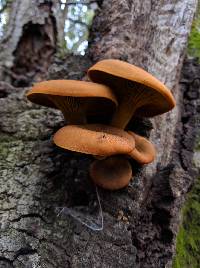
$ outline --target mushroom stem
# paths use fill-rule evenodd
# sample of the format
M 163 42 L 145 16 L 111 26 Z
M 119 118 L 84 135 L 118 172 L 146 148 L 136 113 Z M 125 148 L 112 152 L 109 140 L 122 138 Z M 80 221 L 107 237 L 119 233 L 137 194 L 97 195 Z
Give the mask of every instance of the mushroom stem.
M 136 110 L 147 103 L 152 97 L 153 94 L 150 90 L 147 94 L 143 86 L 134 84 L 135 83 L 131 83 L 131 84 L 126 86 L 126 93 L 123 97 L 122 100 L 119 101 L 120 103 L 112 119 L 111 124 L 112 126 L 124 129 L 133 116 Z
M 84 108 L 80 105 L 80 101 L 72 97 L 65 97 L 65 98 L 61 96 L 49 96 L 49 97 L 54 103 L 62 112 L 65 119 L 69 124 L 86 124 L 87 120 L 85 115 Z
M 129 106 L 126 102 L 123 102 L 118 108 L 113 117 L 111 122 L 111 126 L 117 127 L 123 129 L 125 129 L 126 126 L 131 119 L 135 112 L 136 108 L 132 102 Z
M 129 183 L 132 177 L 132 169 L 130 164 L 128 160 L 122 156 L 116 155 L 107 158 L 103 160 L 97 160 L 92 163 L 89 170 L 90 176 L 93 182 L 97 185 L 105 189 L 112 190 L 117 190 L 126 187 Z

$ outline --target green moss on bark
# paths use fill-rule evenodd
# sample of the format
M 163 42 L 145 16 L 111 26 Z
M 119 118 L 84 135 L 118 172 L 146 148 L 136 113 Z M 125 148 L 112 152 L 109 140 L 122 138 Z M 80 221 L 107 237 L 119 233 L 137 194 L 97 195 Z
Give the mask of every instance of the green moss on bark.
M 189 39 L 188 44 L 188 53 L 190 56 L 197 57 L 199 60 L 200 62 L 200 1 L 199 1 L 196 15 L 194 20 L 193 23 Z
M 183 221 L 181 226 L 177 237 L 176 252 L 176 256 L 173 263 L 173 268 L 200 268 L 200 177 L 195 184 L 192 190 L 188 196 L 188 199 L 182 212 Z

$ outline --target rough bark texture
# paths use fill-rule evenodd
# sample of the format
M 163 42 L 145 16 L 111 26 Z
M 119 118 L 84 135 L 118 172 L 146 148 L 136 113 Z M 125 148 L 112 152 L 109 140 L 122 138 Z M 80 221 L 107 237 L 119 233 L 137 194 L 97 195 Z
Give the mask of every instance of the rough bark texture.
M 192 168 L 192 161 L 194 142 L 198 121 L 200 81 L 198 75 L 200 68 L 193 60 L 187 60 L 184 65 L 181 81 L 178 86 L 180 70 L 187 38 L 196 4 L 195 0 L 180 1 L 176 0 L 166 3 L 162 1 L 123 1 L 112 0 L 104 1 L 93 25 L 89 57 L 68 56 L 64 62 L 58 60 L 50 67 L 49 78 L 61 78 L 79 79 L 84 76 L 87 69 L 91 64 L 90 57 L 93 61 L 109 57 L 122 59 L 143 67 L 163 81 L 172 89 L 177 101 L 177 108 L 168 114 L 152 120 L 136 120 L 129 127 L 137 132 L 148 136 L 151 130 L 151 141 L 155 143 L 158 150 L 158 157 L 154 164 L 142 170 L 132 163 L 133 169 L 139 171 L 128 188 L 113 193 L 100 191 L 104 216 L 104 231 L 94 232 L 69 217 L 57 217 L 54 207 L 63 206 L 88 205 L 93 189 L 89 183 L 87 169 L 93 158 L 86 156 L 63 152 L 52 144 L 51 135 L 64 124 L 60 112 L 36 106 L 27 101 L 24 95 L 27 89 L 13 86 L 5 82 L 0 82 L 0 193 L 1 227 L 0 250 L 0 267 L 143 267 L 170 267 L 179 220 L 178 216 L 187 191 L 194 180 L 195 172 Z M 24 47 L 22 38 L 30 39 L 34 38 L 34 32 L 31 38 L 22 25 L 35 23 L 35 16 L 28 15 L 29 19 L 21 25 L 15 46 L 11 48 L 7 58 L 11 59 L 13 71 L 17 72 Z M 117 219 L 119 209 L 128 219 L 128 223 Z M 47 30 L 43 19 L 39 24 L 40 33 Z M 51 6 L 46 14 L 48 18 L 52 11 Z M 50 33 L 56 34 L 51 26 Z M 44 4 L 51 1 L 40 1 Z M 36 9 L 41 9 L 39 4 Z

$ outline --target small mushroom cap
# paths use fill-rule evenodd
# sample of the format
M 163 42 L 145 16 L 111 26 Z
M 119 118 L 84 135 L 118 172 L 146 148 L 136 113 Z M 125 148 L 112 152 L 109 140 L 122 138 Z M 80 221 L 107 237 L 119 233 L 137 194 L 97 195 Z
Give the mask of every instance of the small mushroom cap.
M 108 59 L 100 61 L 91 67 L 88 71 L 88 75 L 91 80 L 92 81 L 105 84 L 111 87 L 115 92 L 120 103 L 122 94 L 126 94 L 126 88 L 133 89 L 133 95 L 135 89 L 146 89 L 149 95 L 148 91 L 152 91 L 152 96 L 147 103 L 136 110 L 136 114 L 139 116 L 151 117 L 160 114 L 167 112 L 172 109 L 175 105 L 175 100 L 169 89 L 166 86 L 153 76 L 151 74 L 140 68 L 131 64 L 118 60 L 112 59 Z
M 106 156 L 117 154 L 127 154 L 133 150 L 135 145 L 134 138 L 126 132 L 120 129 L 106 125 L 98 124 L 87 124 L 85 125 L 69 125 L 62 128 L 58 130 L 55 134 L 53 138 L 55 144 L 60 147 L 65 149 L 82 153 L 95 155 Z
M 135 132 L 128 131 L 128 132 L 135 140 L 135 147 L 134 149 L 129 155 L 139 163 L 143 165 L 146 164 L 153 162 L 156 156 L 156 151 L 154 145 L 149 141 L 145 138 L 134 133 Z
M 115 96 L 112 91 L 109 87 L 101 84 L 90 82 L 85 81 L 67 80 L 48 80 L 50 81 L 45 81 L 37 83 L 29 90 L 27 94 L 27 98 L 32 102 L 41 105 L 53 108 L 57 108 L 54 102 L 47 96 L 58 96 L 69 97 L 84 98 L 84 102 L 88 102 L 88 113 L 94 114 L 96 110 L 98 114 L 104 111 L 104 108 L 106 112 L 108 109 L 114 111 L 117 105 L 117 101 Z
M 131 166 L 129 162 L 125 157 L 121 156 L 112 156 L 102 160 L 97 160 L 92 163 L 89 170 L 90 176 L 93 182 L 97 185 L 105 189 L 112 190 L 117 190 L 123 188 L 127 186 L 132 177 L 132 170 Z

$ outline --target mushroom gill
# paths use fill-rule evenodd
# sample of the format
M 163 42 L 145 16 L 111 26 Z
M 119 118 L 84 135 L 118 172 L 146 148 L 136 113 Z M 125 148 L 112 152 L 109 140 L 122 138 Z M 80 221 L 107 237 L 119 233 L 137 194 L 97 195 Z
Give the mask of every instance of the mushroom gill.
M 61 110 L 67 122 L 71 124 L 75 124 L 86 123 L 87 116 L 102 115 L 112 115 L 115 111 L 118 103 L 111 89 L 107 86 L 95 83 L 83 81 L 69 80 L 50 80 L 37 83 L 29 90 L 27 94 L 27 98 L 32 102 L 41 105 L 53 108 L 56 108 Z

